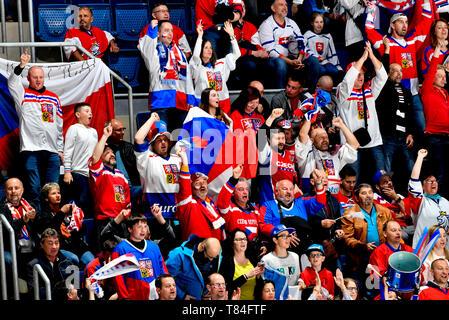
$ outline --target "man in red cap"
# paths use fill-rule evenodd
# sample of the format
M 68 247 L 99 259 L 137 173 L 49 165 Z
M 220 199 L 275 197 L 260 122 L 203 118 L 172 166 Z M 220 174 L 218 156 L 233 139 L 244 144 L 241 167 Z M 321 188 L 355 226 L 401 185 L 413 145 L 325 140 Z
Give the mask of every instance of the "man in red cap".
M 181 171 L 179 175 L 179 192 L 177 196 L 177 209 L 176 218 L 180 221 L 182 242 L 187 240 L 192 233 L 201 238 L 208 238 L 213 237 L 221 241 L 224 240 L 224 229 L 225 221 L 221 216 L 218 208 L 213 199 L 208 196 L 208 177 L 204 174 L 200 172 L 190 173 L 189 169 L 187 156 L 185 150 L 182 148 L 177 151 L 177 155 L 181 158 L 182 162 Z

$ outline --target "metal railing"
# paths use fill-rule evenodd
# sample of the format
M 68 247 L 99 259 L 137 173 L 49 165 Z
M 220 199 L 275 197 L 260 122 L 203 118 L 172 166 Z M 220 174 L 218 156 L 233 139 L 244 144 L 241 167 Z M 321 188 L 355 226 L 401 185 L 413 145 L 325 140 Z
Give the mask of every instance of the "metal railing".
M 51 286 L 49 278 L 47 276 L 39 263 L 33 266 L 33 273 L 34 293 L 34 299 L 36 300 L 40 300 L 39 285 L 39 276 L 43 278 L 41 279 L 44 281 L 46 293 L 46 297 L 47 301 L 52 299 L 51 294 Z
M 10 250 L 12 261 L 12 274 L 14 297 L 15 300 L 19 300 L 18 272 L 17 263 L 16 244 L 14 230 L 4 215 L 0 214 L 0 264 L 2 295 L 3 300 L 8 300 L 7 293 L 6 271 L 5 260 L 4 242 L 3 233 L 3 225 L 9 233 L 10 245 Z
M 90 58 L 95 58 L 92 54 L 83 47 L 77 44 L 70 43 L 64 42 L 21 42 L 17 43 L 10 42 L 12 43 L 0 43 L 0 47 L 32 47 L 30 48 L 39 47 L 54 47 L 75 46 L 79 50 L 85 54 Z M 134 115 L 133 100 L 133 96 L 132 87 L 123 79 L 112 70 L 108 67 L 111 76 L 117 80 L 125 86 L 128 90 L 128 103 L 129 123 L 130 133 L 131 137 L 134 137 L 134 123 L 133 119 Z M 114 103 L 115 101 L 115 94 L 114 96 Z

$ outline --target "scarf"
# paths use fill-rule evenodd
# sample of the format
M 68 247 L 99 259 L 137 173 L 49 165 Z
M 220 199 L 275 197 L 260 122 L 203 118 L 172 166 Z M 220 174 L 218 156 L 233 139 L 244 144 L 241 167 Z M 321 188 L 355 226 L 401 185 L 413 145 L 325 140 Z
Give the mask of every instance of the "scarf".
M 24 214 L 28 211 L 33 209 L 25 199 L 21 199 L 20 202 L 20 206 L 23 207 L 24 211 L 22 211 L 22 213 L 10 203 L 8 201 L 7 204 L 13 218 L 13 220 L 17 220 L 24 217 Z M 30 240 L 29 234 L 25 224 L 23 225 L 21 232 L 21 238 L 19 239 L 23 239 Z
M 183 53 L 177 46 L 173 44 L 168 47 L 163 44 L 162 42 L 158 41 L 156 48 L 158 53 L 160 65 L 161 79 L 162 84 L 170 85 L 174 85 L 176 82 L 176 80 L 180 80 L 187 81 L 187 61 Z
M 441 199 L 441 195 L 438 194 L 432 195 L 424 193 L 424 196 L 437 202 Z
M 205 217 L 209 222 L 212 225 L 213 229 L 218 229 L 222 227 L 225 223 L 225 221 L 218 213 L 218 208 L 215 203 L 211 198 L 209 198 L 205 200 L 197 199 L 197 203 L 198 202 L 208 210 L 202 210 L 202 212 Z

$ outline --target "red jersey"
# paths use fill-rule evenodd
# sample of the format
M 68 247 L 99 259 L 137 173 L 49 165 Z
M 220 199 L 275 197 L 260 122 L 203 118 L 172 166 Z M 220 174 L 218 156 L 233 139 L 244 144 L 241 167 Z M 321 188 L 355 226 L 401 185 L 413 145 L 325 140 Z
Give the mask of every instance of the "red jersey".
M 76 42 L 80 44 L 97 58 L 102 58 L 107 49 L 109 45 L 110 40 L 113 39 L 111 34 L 100 29 L 92 26 L 90 30 L 83 30 L 76 28 L 72 28 L 67 31 L 64 40 L 71 39 Z M 67 59 L 69 59 L 75 50 L 76 52 L 76 47 L 64 47 L 68 49 L 64 49 Z M 89 57 L 83 53 L 80 53 L 85 60 L 89 59 Z
M 257 28 L 253 24 L 249 22 L 244 20 L 242 24 L 238 25 L 234 28 L 234 32 L 235 36 L 240 48 L 241 56 L 248 55 L 252 55 L 252 51 L 263 50 L 263 47 L 261 47 Z M 242 42 L 246 42 L 247 48 L 239 44 L 244 43 Z
M 130 190 L 128 182 L 125 176 L 121 171 L 104 166 L 101 159 L 96 163 L 92 163 L 92 158 L 90 158 L 88 163 L 90 176 L 89 181 L 91 185 L 92 194 L 95 201 L 94 215 L 95 219 L 102 220 L 109 218 L 114 218 L 124 209 L 128 209 L 131 207 L 130 196 Z
M 235 188 L 231 183 L 227 182 L 223 187 L 220 192 L 217 199 L 217 206 L 219 209 L 221 214 L 225 220 L 225 231 L 230 232 L 237 228 L 243 230 L 246 234 L 250 242 L 251 241 L 258 236 L 258 227 L 259 213 L 255 206 L 250 206 L 245 210 L 236 205 L 231 199 Z
M 387 243 L 383 243 L 374 250 L 371 254 L 369 261 L 370 264 L 376 267 L 378 272 L 382 275 L 387 271 L 388 265 L 388 260 L 391 254 L 396 253 L 394 252 L 400 251 L 413 252 L 413 248 L 405 244 L 401 243 L 399 248 L 400 249 L 396 250 Z
M 433 58 L 434 48 L 433 48 L 429 46 L 425 48 L 423 56 L 421 60 L 421 69 L 424 76 L 427 72 L 430 65 L 430 63 Z M 437 59 L 438 63 L 442 65 L 446 57 L 449 53 L 449 49 L 446 51 L 441 51 L 441 52 L 438 58 L 434 58 Z
M 449 300 L 449 290 L 448 288 L 444 289 L 441 288 L 432 282 L 428 282 L 427 286 L 422 287 L 418 297 L 418 300 Z
M 334 295 L 335 284 L 332 272 L 328 271 L 325 267 L 318 272 L 322 287 L 326 289 L 329 293 L 330 295 Z M 315 271 L 312 267 L 307 267 L 300 275 L 300 279 L 304 282 L 306 286 L 314 285 L 316 276 Z
M 233 130 L 235 131 L 238 129 L 242 129 L 240 130 L 244 131 L 248 129 L 253 129 L 257 132 L 258 130 L 262 125 L 265 121 L 265 120 L 262 115 L 259 114 L 254 111 L 250 114 L 244 113 L 244 115 L 243 115 L 238 111 L 240 110 L 236 110 L 231 114 L 231 118 L 233 122 Z

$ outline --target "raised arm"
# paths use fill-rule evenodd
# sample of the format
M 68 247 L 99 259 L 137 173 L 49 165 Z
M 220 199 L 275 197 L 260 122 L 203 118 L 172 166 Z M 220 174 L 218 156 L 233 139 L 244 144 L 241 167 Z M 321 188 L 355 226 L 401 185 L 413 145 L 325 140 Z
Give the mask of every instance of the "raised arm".
M 146 137 L 151 130 L 152 125 L 156 122 L 160 120 L 159 115 L 155 112 L 153 112 L 149 118 L 139 129 L 135 135 L 134 142 L 137 144 L 143 144 L 145 140 Z
M 112 125 L 110 122 L 108 126 L 104 128 L 102 137 L 100 139 L 96 145 L 93 152 L 92 157 L 92 163 L 94 164 L 98 162 L 100 160 L 104 150 L 106 143 L 107 139 L 111 136 L 113 129 L 112 130 Z

